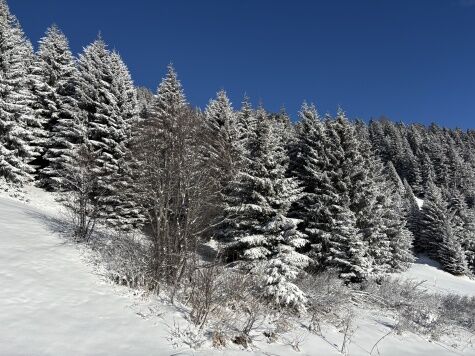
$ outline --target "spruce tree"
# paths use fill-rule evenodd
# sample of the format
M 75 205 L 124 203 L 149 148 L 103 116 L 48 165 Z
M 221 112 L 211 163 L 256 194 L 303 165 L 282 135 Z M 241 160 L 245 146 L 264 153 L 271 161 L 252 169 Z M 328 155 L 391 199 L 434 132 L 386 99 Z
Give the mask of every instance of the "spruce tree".
M 406 225 L 409 230 L 413 235 L 414 237 L 419 236 L 420 230 L 420 209 L 417 201 L 412 189 L 406 180 L 404 179 L 403 183 L 405 190 L 404 189 L 403 201 L 406 220 Z M 413 247 L 415 252 L 419 252 L 420 248 L 418 245 L 418 240 L 415 238 L 413 241 Z
M 37 154 L 35 131 L 32 127 L 39 127 L 32 108 L 32 97 L 30 85 L 31 75 L 28 67 L 32 61 L 32 53 L 31 44 L 27 41 L 19 24 L 15 17 L 11 14 L 5 0 L 0 0 L 0 7 L 0 55 L 0 180 L 10 186 L 20 187 L 25 184 L 32 181 L 34 170 L 29 164 Z
M 365 233 L 360 226 L 363 220 L 364 213 L 359 209 L 362 205 L 365 193 L 364 189 L 366 176 L 364 160 L 360 152 L 353 125 L 346 119 L 343 111 L 339 110 L 337 118 L 325 121 L 325 156 L 320 160 L 326 164 L 322 176 L 323 180 L 316 190 L 316 198 L 318 209 L 314 217 L 315 225 L 314 231 L 320 242 L 315 244 L 319 250 L 310 252 L 319 258 L 316 263 L 325 266 L 334 265 L 335 260 L 341 269 L 341 274 L 348 278 L 361 279 L 368 273 L 371 262 L 367 253 L 368 242 L 365 238 Z M 346 236 L 348 231 L 357 231 L 356 240 L 351 243 L 351 254 L 349 253 L 347 244 L 342 242 L 342 236 Z M 348 217 L 348 221 L 344 219 L 335 219 L 336 216 Z M 348 274 L 349 270 L 353 271 L 354 276 Z
M 308 263 L 308 258 L 298 251 L 307 244 L 306 236 L 297 230 L 298 220 L 287 217 L 290 206 L 299 196 L 301 191 L 295 179 L 286 177 L 288 161 L 283 138 L 279 136 L 276 127 L 261 107 L 257 112 L 258 121 L 254 138 L 250 142 L 251 152 L 250 159 L 245 166 L 240 169 L 231 183 L 229 192 L 225 197 L 225 211 L 226 215 L 225 226 L 222 235 L 227 254 L 251 262 L 252 266 L 263 267 L 267 276 L 265 291 L 266 295 L 277 304 L 292 306 L 298 308 L 303 306 L 305 296 L 294 283 L 296 277 Z
M 457 250 L 459 244 L 465 254 L 466 267 L 462 261 L 459 269 L 474 272 L 475 263 L 475 216 L 472 209 L 468 208 L 464 195 L 458 189 L 450 189 L 448 192 L 448 208 L 451 215 L 451 223 L 452 231 L 456 241 L 454 243 L 451 247 Z
M 78 71 L 66 37 L 57 26 L 52 26 L 47 30 L 45 35 L 40 41 L 36 72 L 42 79 L 42 84 L 38 90 L 37 101 L 37 112 L 42 117 L 47 133 L 44 147 L 45 151 L 43 156 L 42 169 L 39 174 L 41 186 L 51 190 L 63 190 L 63 178 L 60 172 L 73 160 L 73 153 L 85 138 L 85 129 L 82 115 L 76 97 L 76 87 L 78 83 Z
M 296 127 L 296 138 L 290 150 L 290 158 L 289 169 L 290 175 L 298 179 L 303 188 L 303 194 L 292 206 L 290 210 L 290 215 L 301 220 L 298 230 L 307 235 L 310 243 L 310 255 L 314 261 L 314 267 L 319 268 L 323 267 L 324 263 L 322 253 L 327 238 L 324 237 L 320 225 L 330 221 L 330 216 L 323 217 L 323 213 L 320 209 L 321 205 L 324 201 L 325 188 L 331 187 L 331 183 L 326 172 L 330 169 L 325 151 L 326 139 L 325 125 L 320 118 L 314 105 L 304 103 L 299 113 L 300 119 Z
M 350 280 L 354 282 L 363 280 L 368 274 L 370 267 L 370 262 L 367 257 L 367 248 L 360 230 L 356 226 L 356 216 L 347 206 L 343 205 L 339 207 L 335 216 L 334 228 L 331 233 L 330 246 L 331 260 L 330 265 L 336 268 L 340 271 L 340 277 L 346 280 Z
M 465 253 L 462 247 L 462 243 L 457 235 L 457 224 L 454 224 L 454 213 L 456 210 L 456 204 L 453 204 L 453 211 L 444 199 L 441 190 L 431 183 L 429 187 L 428 193 L 421 211 L 421 224 L 418 241 L 419 250 L 427 252 L 429 256 L 440 262 L 443 269 L 452 274 L 464 274 L 467 270 L 467 263 Z
M 130 186 L 131 180 L 126 160 L 129 155 L 129 142 L 131 138 L 131 124 L 138 117 L 136 95 L 128 70 L 118 54 L 109 51 L 104 41 L 100 38 L 84 49 L 79 59 L 79 83 L 78 87 L 79 107 L 85 112 L 86 126 L 86 139 L 97 156 L 94 169 L 100 177 L 96 194 L 102 205 L 102 217 L 111 226 L 121 229 L 129 229 L 139 221 L 138 211 L 130 203 L 129 199 L 123 195 L 125 189 Z
M 387 174 L 394 189 L 396 193 L 400 196 L 404 196 L 405 190 L 404 184 L 403 183 L 392 162 L 393 161 L 388 161 L 386 165 L 387 167 Z
M 236 115 L 228 98 L 225 91 L 222 90 L 217 93 L 216 98 L 211 100 L 207 106 L 204 113 L 205 119 L 205 124 L 208 136 L 208 142 L 206 156 L 206 164 L 216 170 L 213 175 L 217 189 L 221 191 L 226 188 L 242 158 L 242 151 L 238 145 L 239 141 L 239 134 Z
M 468 268 L 465 253 L 460 242 L 454 232 L 453 227 L 449 224 L 445 224 L 440 232 L 442 236 L 441 241 L 439 242 L 437 254 L 438 261 L 441 263 L 443 269 L 448 272 L 455 275 L 463 275 L 467 273 Z
M 401 196 L 399 191 L 391 190 L 391 186 L 388 184 L 386 189 L 382 184 L 383 189 L 382 194 L 386 193 L 383 205 L 383 219 L 385 227 L 385 235 L 389 242 L 390 252 L 390 259 L 388 263 L 391 271 L 396 272 L 404 271 L 409 267 L 410 263 L 414 262 L 413 249 L 413 234 L 408 227 L 407 216 L 407 206 L 404 200 L 404 196 Z
M 444 233 L 447 229 L 447 225 L 449 225 L 449 217 L 447 207 L 440 190 L 435 184 L 431 182 L 428 187 L 423 206 L 420 212 L 418 223 L 418 230 L 414 242 L 416 251 L 426 253 L 432 258 L 437 260 L 439 246 L 442 242 Z
M 238 143 L 237 143 L 242 150 L 244 155 L 249 156 L 250 147 L 250 143 L 256 132 L 256 127 L 257 123 L 255 110 L 253 110 L 250 100 L 247 96 L 245 96 L 242 103 L 241 108 L 237 114 L 237 119 Z

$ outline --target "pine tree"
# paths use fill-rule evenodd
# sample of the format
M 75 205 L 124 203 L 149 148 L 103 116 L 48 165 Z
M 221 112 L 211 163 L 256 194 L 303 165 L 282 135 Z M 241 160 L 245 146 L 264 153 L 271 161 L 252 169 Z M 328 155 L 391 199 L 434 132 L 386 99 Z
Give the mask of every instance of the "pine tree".
M 238 145 L 243 149 L 243 154 L 249 157 L 250 143 L 255 136 L 257 121 L 255 113 L 250 102 L 250 100 L 246 95 L 243 100 L 241 108 L 237 115 L 236 122 L 237 120 L 238 141 Z
M 465 253 L 460 242 L 458 241 L 457 237 L 454 233 L 452 226 L 449 224 L 445 224 L 440 232 L 442 234 L 442 238 L 439 244 L 437 253 L 438 260 L 441 264 L 443 269 L 448 272 L 455 275 L 461 275 L 466 274 L 468 268 L 465 256 Z
M 269 115 L 269 118 L 273 121 L 276 128 L 278 134 L 283 140 L 285 148 L 287 151 L 290 149 L 290 145 L 295 141 L 295 132 L 294 127 L 288 114 L 285 108 L 286 107 L 282 107 L 279 113 Z
M 462 193 L 456 189 L 452 189 L 448 191 L 448 208 L 451 215 L 451 223 L 452 231 L 456 241 L 450 247 L 454 248 L 456 252 L 455 255 L 456 257 L 458 252 L 458 243 L 464 252 L 466 263 L 465 267 L 463 262 L 459 263 L 460 267 L 460 270 L 464 270 L 474 272 L 475 262 L 475 216 L 472 209 L 469 209 Z
M 436 178 L 434 170 L 434 166 L 427 152 L 422 153 L 421 161 L 422 181 L 422 189 L 424 194 L 425 196 L 425 192 L 429 189 L 429 184 L 435 182 Z
M 443 199 L 441 191 L 434 183 L 430 183 L 425 197 L 424 204 L 420 212 L 420 216 L 418 222 L 418 230 L 414 241 L 416 252 L 425 252 L 432 258 L 437 260 L 439 246 L 442 242 L 444 233 L 447 229 L 447 225 L 449 224 L 449 218 L 446 204 Z
M 310 243 L 310 255 L 314 261 L 316 267 L 323 267 L 324 262 L 322 252 L 326 240 L 322 235 L 319 225 L 329 221 L 330 216 L 326 216 L 328 220 L 324 220 L 320 208 L 323 201 L 324 189 L 332 186 L 326 171 L 330 169 L 325 151 L 326 139 L 325 125 L 320 118 L 314 105 L 310 105 L 304 103 L 299 113 L 300 119 L 296 128 L 296 138 L 290 150 L 290 158 L 289 169 L 290 175 L 298 179 L 303 188 L 303 195 L 292 206 L 290 212 L 290 216 L 300 219 L 299 231 L 307 235 Z
M 406 270 L 414 260 L 413 251 L 413 234 L 408 227 L 407 216 L 407 206 L 403 198 L 398 191 L 391 191 L 389 184 L 385 190 L 382 184 L 383 189 L 382 193 L 386 193 L 383 206 L 384 211 L 383 215 L 384 223 L 386 227 L 385 231 L 386 237 L 389 241 L 390 253 L 391 253 L 389 262 L 390 270 L 394 272 L 398 272 Z M 388 196 L 387 192 L 393 193 Z
M 11 14 L 5 0 L 0 0 L 0 7 L 0 54 L 0 179 L 8 185 L 21 186 L 31 181 L 34 170 L 29 164 L 37 154 L 37 150 L 34 145 L 36 140 L 35 131 L 29 128 L 38 126 L 32 107 L 32 98 L 30 89 L 31 79 L 28 67 L 32 60 L 32 51 L 31 44 L 27 41 L 19 24 L 15 17 Z
M 414 237 L 419 236 L 420 232 L 420 209 L 415 196 L 408 182 L 404 178 L 403 184 L 405 189 L 403 199 L 404 209 L 407 223 L 405 224 Z M 416 253 L 420 251 L 420 247 L 418 245 L 418 240 L 414 239 L 413 244 Z
M 206 155 L 206 164 L 216 170 L 214 175 L 218 192 L 226 188 L 242 158 L 242 149 L 238 146 L 239 134 L 236 115 L 228 98 L 225 91 L 222 90 L 217 93 L 216 98 L 210 101 L 204 113 L 205 117 L 205 124 L 208 135 L 208 145 Z
M 222 233 L 226 251 L 229 255 L 251 261 L 253 265 L 264 267 L 268 277 L 265 292 L 268 297 L 276 303 L 301 308 L 306 298 L 294 283 L 296 276 L 308 263 L 308 258 L 298 251 L 307 244 L 306 236 L 296 229 L 298 221 L 287 216 L 290 206 L 300 195 L 301 190 L 294 179 L 285 177 L 288 161 L 283 140 L 278 134 L 275 127 L 262 108 L 257 111 L 258 122 L 255 136 L 250 143 L 252 158 L 245 167 L 240 169 L 231 183 L 229 192 L 225 198 L 226 224 Z
M 356 226 L 356 218 L 354 213 L 343 205 L 339 208 L 335 217 L 334 228 L 331 234 L 331 243 L 330 247 L 331 259 L 331 264 L 340 270 L 340 276 L 344 279 L 354 281 L 362 281 L 367 275 L 370 268 L 370 263 L 367 258 L 366 253 L 367 246 L 364 242 L 362 234 Z
M 129 156 L 128 147 L 131 136 L 131 125 L 138 115 L 137 108 L 136 93 L 127 69 L 118 54 L 110 52 L 103 40 L 100 38 L 86 48 L 79 58 L 79 77 L 78 94 L 80 108 L 85 112 L 86 120 L 87 140 L 97 157 L 94 169 L 101 178 L 96 193 L 102 204 L 102 217 L 108 224 L 120 229 L 128 229 L 138 222 L 137 211 L 123 195 L 123 189 L 131 185 L 131 180 L 125 159 Z
M 404 184 L 403 183 L 392 162 L 393 161 L 388 161 L 386 165 L 387 167 L 387 174 L 393 186 L 396 193 L 400 196 L 404 196 L 405 190 Z
M 63 178 L 60 173 L 65 167 L 73 161 L 73 153 L 85 138 L 85 129 L 83 120 L 76 97 L 76 87 L 78 83 L 78 73 L 75 63 L 75 59 L 70 51 L 68 41 L 66 37 L 57 26 L 52 26 L 46 31 L 46 35 L 41 39 L 38 54 L 37 66 L 34 72 L 43 79 L 37 91 L 37 113 L 41 117 L 48 135 L 45 141 L 45 152 L 43 156 L 42 169 L 39 174 L 41 186 L 51 190 L 63 190 Z
M 45 150 L 45 145 L 47 140 L 48 128 L 46 125 L 48 121 L 44 115 L 47 110 L 54 110 L 54 103 L 51 101 L 52 91 L 50 87 L 47 83 L 41 72 L 39 56 L 34 53 L 32 45 L 28 41 L 28 57 L 26 58 L 27 74 L 27 86 L 29 93 L 29 106 L 31 110 L 31 115 L 27 123 L 31 136 L 30 144 L 35 152 L 35 159 L 30 163 L 36 171 L 34 172 L 39 172 L 44 166 L 44 161 L 43 157 Z
M 465 254 L 460 240 L 456 233 L 458 228 L 454 218 L 457 204 L 452 204 L 452 212 L 449 208 L 450 206 L 445 202 L 441 190 L 431 183 L 421 211 L 421 224 L 418 241 L 419 250 L 427 252 L 429 256 L 440 262 L 443 269 L 450 273 L 457 274 L 464 274 L 467 270 L 467 264 Z
M 327 266 L 334 264 L 332 260 L 337 259 L 342 273 L 349 277 L 349 269 L 343 261 L 352 265 L 351 270 L 356 274 L 355 279 L 359 279 L 366 275 L 371 262 L 366 255 L 367 249 L 367 241 L 365 241 L 365 232 L 359 227 L 363 217 L 359 209 L 363 201 L 366 175 L 365 171 L 364 160 L 360 153 L 353 125 L 346 118 L 344 112 L 339 110 L 337 118 L 325 121 L 325 136 L 324 155 L 319 161 L 324 163 L 320 182 L 317 186 L 315 193 L 318 208 L 313 219 L 315 225 L 312 231 L 319 241 L 315 245 L 317 250 L 311 251 L 310 255 L 317 257 L 316 265 Z M 342 236 L 347 236 L 348 231 L 357 233 L 357 239 L 351 243 L 352 253 L 348 253 L 347 244 L 342 243 Z M 335 220 L 336 216 L 348 217 L 347 222 L 343 219 Z M 335 233 L 339 230 L 343 233 Z
M 343 111 L 339 110 L 336 119 L 325 120 L 325 130 L 323 134 L 318 134 L 317 145 L 319 154 L 316 159 L 307 154 L 300 154 L 309 148 L 298 150 L 294 161 L 298 172 L 310 162 L 319 162 L 313 168 L 311 177 L 314 185 L 306 199 L 313 198 L 314 202 L 304 202 L 301 209 L 296 209 L 296 217 L 304 216 L 302 226 L 311 221 L 313 225 L 308 231 L 309 236 L 318 241 L 313 245 L 310 253 L 317 261 L 317 265 L 324 266 L 337 265 L 344 278 L 355 280 L 361 280 L 370 273 L 380 273 L 405 269 L 413 259 L 411 251 L 412 236 L 406 227 L 405 217 L 396 187 L 388 178 L 383 165 L 375 155 L 369 142 L 370 134 L 365 124 L 361 122 L 352 125 L 345 116 Z M 298 177 L 302 179 L 304 188 L 309 186 L 305 174 L 300 173 Z M 299 163 L 298 155 L 305 156 L 303 165 Z M 307 126 L 302 132 L 312 132 Z M 299 125 L 305 127 L 303 119 Z M 312 212 L 307 215 L 304 210 Z M 399 188 L 403 189 L 401 182 Z
M 390 160 L 385 167 L 370 149 L 367 137 L 361 137 L 360 142 L 362 153 L 369 171 L 368 178 L 367 197 L 373 197 L 365 201 L 369 202 L 366 217 L 363 221 L 369 222 L 371 234 L 369 246 L 369 252 L 373 257 L 373 272 L 403 271 L 408 268 L 410 263 L 414 261 L 412 249 L 413 236 L 407 226 L 407 205 L 404 199 L 405 191 L 404 185 Z
M 154 100 L 155 99 L 154 94 L 150 89 L 143 87 L 138 87 L 137 90 L 137 96 L 138 108 L 139 116 L 142 121 L 150 118 L 151 116 L 151 110 Z
M 394 223 L 395 214 L 391 214 L 391 210 L 394 209 L 390 200 L 391 196 L 388 192 L 394 193 L 394 190 L 387 180 L 383 163 L 373 154 L 369 140 L 369 134 L 365 124 L 361 121 L 356 121 L 355 126 L 354 133 L 356 137 L 357 147 L 361 156 L 362 160 L 358 161 L 360 166 L 357 171 L 358 172 L 357 178 L 353 183 L 355 192 L 353 200 L 350 204 L 357 217 L 357 225 L 367 245 L 367 257 L 371 263 L 369 268 L 372 273 L 383 273 L 391 270 L 391 263 L 394 262 L 393 255 L 391 248 L 391 238 L 396 237 L 388 235 L 388 229 L 390 225 Z

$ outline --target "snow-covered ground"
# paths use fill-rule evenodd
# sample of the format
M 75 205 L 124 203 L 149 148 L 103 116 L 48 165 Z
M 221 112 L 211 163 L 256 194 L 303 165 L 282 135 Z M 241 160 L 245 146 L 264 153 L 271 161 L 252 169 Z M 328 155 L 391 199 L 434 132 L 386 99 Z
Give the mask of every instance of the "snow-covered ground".
M 268 345 L 264 337 L 257 337 L 252 350 L 240 350 L 236 345 L 232 349 L 220 350 L 212 349 L 207 341 L 199 352 L 191 349 L 178 339 L 171 341 L 171 334 L 177 324 L 186 329 L 186 322 L 180 310 L 155 298 L 139 295 L 124 287 L 115 286 L 100 276 L 85 257 L 85 252 L 60 235 L 62 226 L 57 206 L 52 197 L 38 189 L 33 188 L 28 191 L 29 203 L 19 202 L 7 197 L 0 197 L 0 355 L 222 355 L 340 355 L 339 350 L 343 335 L 331 326 L 324 330 L 324 338 L 307 332 L 302 329 L 293 331 L 284 339 Z M 349 348 L 349 355 L 429 355 L 433 356 L 450 355 L 475 355 L 475 349 L 467 342 L 456 349 L 441 343 L 427 341 L 413 334 L 396 335 L 391 334 L 383 339 L 371 353 L 374 344 L 390 331 L 390 320 L 375 311 L 360 311 L 357 315 L 357 327 Z M 468 279 L 451 276 L 422 259 L 402 276 L 427 282 L 423 285 L 438 291 L 475 295 L 475 282 Z M 301 340 L 300 351 L 295 350 L 288 344 L 297 339 Z
M 408 271 L 402 273 L 400 276 L 416 281 L 422 282 L 421 287 L 434 292 L 446 294 L 457 294 L 475 297 L 475 281 L 464 276 L 454 276 L 441 270 L 438 263 L 426 257 L 419 257 L 416 262 L 410 267 Z

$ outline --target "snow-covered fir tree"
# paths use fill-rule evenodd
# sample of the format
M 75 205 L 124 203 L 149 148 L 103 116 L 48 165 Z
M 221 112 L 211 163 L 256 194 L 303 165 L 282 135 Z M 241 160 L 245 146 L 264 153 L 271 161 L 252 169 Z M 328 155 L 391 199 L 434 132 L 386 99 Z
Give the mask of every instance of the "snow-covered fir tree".
M 137 90 L 137 96 L 138 108 L 139 116 L 141 120 L 145 120 L 151 116 L 151 110 L 155 97 L 154 98 L 154 93 L 149 89 L 145 87 L 138 87 Z
M 415 236 L 414 246 L 417 252 L 424 252 L 434 259 L 438 259 L 438 247 L 442 241 L 442 238 L 444 231 L 449 223 L 449 219 L 447 207 L 440 190 L 433 182 L 430 182 L 426 192 L 424 202 L 417 221 L 418 223 L 417 233 Z
M 255 109 L 253 110 L 249 97 L 245 96 L 242 103 L 241 108 L 236 115 L 236 122 L 238 134 L 238 144 L 242 151 L 244 155 L 249 156 L 250 146 L 249 146 L 252 141 L 252 139 L 255 135 L 257 122 Z
M 356 209 L 364 198 L 363 181 L 366 177 L 364 161 L 359 151 L 358 143 L 353 127 L 346 117 L 343 111 L 339 110 L 336 119 L 325 120 L 327 143 L 325 149 L 326 155 L 323 159 L 327 162 L 327 169 L 324 174 L 329 178 L 329 183 L 325 184 L 319 189 L 317 199 L 320 200 L 317 231 L 322 238 L 323 249 L 321 253 L 323 265 L 332 265 L 336 263 L 342 273 L 346 275 L 350 269 L 354 272 L 358 271 L 357 279 L 361 279 L 368 273 L 371 262 L 367 255 L 367 241 L 362 242 L 365 237 L 358 225 L 358 220 L 362 220 L 362 211 Z M 352 251 L 349 255 L 348 246 L 340 240 L 349 231 L 356 231 L 361 243 L 352 243 Z M 343 226 L 345 223 L 344 219 L 337 220 L 333 217 L 341 215 L 351 217 L 346 222 L 347 226 Z M 354 256 L 364 256 L 364 260 L 352 258 Z M 361 251 L 356 251 L 357 247 Z
M 43 157 L 45 150 L 45 145 L 47 138 L 47 129 L 46 125 L 47 121 L 43 114 L 47 108 L 52 106 L 50 99 L 51 90 L 41 73 L 40 66 L 40 59 L 34 52 L 31 44 L 28 40 L 27 44 L 29 48 L 28 52 L 29 56 L 25 58 L 27 63 L 28 72 L 27 73 L 27 86 L 30 96 L 29 101 L 29 105 L 32 111 L 32 114 L 27 122 L 32 139 L 30 143 L 35 153 L 35 158 L 31 163 L 36 173 L 44 167 L 44 161 Z
M 331 259 L 330 266 L 337 268 L 340 272 L 340 276 L 344 279 L 354 281 L 360 281 L 366 277 L 370 269 L 370 262 L 367 257 L 367 246 L 360 231 L 357 227 L 355 214 L 348 208 L 346 204 L 343 204 L 338 207 L 334 220 L 334 228 L 331 233 L 329 253 L 331 254 Z
M 442 236 L 438 246 L 437 257 L 438 261 L 440 262 L 443 269 L 448 272 L 455 275 L 462 275 L 466 274 L 468 268 L 465 253 L 460 242 L 457 237 L 451 224 L 445 224 L 439 232 Z
M 266 272 L 267 280 L 265 290 L 266 295 L 277 304 L 302 307 L 306 298 L 294 283 L 296 276 L 308 263 L 308 258 L 298 251 L 307 244 L 306 236 L 297 230 L 298 220 L 288 217 L 289 206 L 301 195 L 301 189 L 295 179 L 286 177 L 288 161 L 283 138 L 279 136 L 275 124 L 268 118 L 264 109 L 259 108 L 256 115 L 258 120 L 255 137 L 251 141 L 251 158 L 244 167 L 240 169 L 231 183 L 230 189 L 225 199 L 226 222 L 222 236 L 228 254 L 252 262 L 253 266 L 263 267 Z
M 388 161 L 386 165 L 386 169 L 387 175 L 389 178 L 394 188 L 396 193 L 401 197 L 403 197 L 405 192 L 405 188 L 403 182 L 400 177 L 396 170 L 392 161 Z
M 295 177 L 300 181 L 303 188 L 303 193 L 299 199 L 293 203 L 289 215 L 300 218 L 299 230 L 307 235 L 310 243 L 310 255 L 314 261 L 314 268 L 322 267 L 323 262 L 321 254 L 323 245 L 327 239 L 322 235 L 322 231 L 318 227 L 327 221 L 322 215 L 320 208 L 324 202 L 324 189 L 330 186 L 331 183 L 326 173 L 329 169 L 325 151 L 326 139 L 325 127 L 317 112 L 315 106 L 304 103 L 299 113 L 300 119 L 296 127 L 296 138 L 291 146 L 289 151 L 290 155 L 289 169 L 290 175 Z M 331 217 L 326 216 L 327 220 Z
M 458 219 L 454 218 L 454 214 L 456 214 L 458 204 L 453 203 L 452 212 L 444 198 L 440 189 L 431 182 L 420 215 L 420 228 L 416 241 L 418 249 L 427 252 L 429 256 L 441 263 L 443 269 L 454 274 L 465 274 L 467 271 L 467 263 L 465 254 L 462 245 L 461 237 L 457 234 L 459 227 Z
M 383 203 L 383 220 L 385 227 L 385 234 L 389 242 L 390 252 L 390 258 L 388 263 L 391 271 L 397 272 L 406 270 L 415 259 L 413 253 L 413 234 L 410 230 L 407 223 L 407 204 L 404 197 L 399 194 L 401 194 L 398 190 L 391 191 L 391 185 L 387 185 L 381 184 L 382 189 L 380 193 L 384 194 Z
M 457 189 L 453 188 L 453 189 L 448 190 L 448 208 L 450 213 L 452 230 L 455 240 L 453 244 L 458 254 L 458 244 L 461 247 L 465 256 L 466 266 L 464 264 L 463 260 L 459 255 L 459 267 L 457 269 L 466 273 L 470 271 L 471 273 L 475 272 L 475 215 L 473 209 L 470 209 L 467 205 L 465 196 Z
M 139 222 L 138 211 L 132 206 L 130 201 L 124 193 L 131 184 L 131 179 L 127 165 L 126 158 L 130 156 L 128 152 L 128 147 L 131 136 L 131 125 L 138 115 L 137 108 L 136 94 L 128 70 L 118 54 L 110 52 L 103 40 L 100 38 L 85 48 L 79 59 L 79 74 L 78 97 L 80 109 L 84 110 L 86 123 L 86 139 L 97 156 L 94 169 L 99 174 L 100 178 L 96 194 L 102 205 L 102 218 L 106 220 L 108 224 L 121 229 L 127 229 Z
M 36 131 L 40 126 L 32 108 L 31 75 L 29 67 L 33 60 L 33 56 L 31 44 L 25 37 L 18 21 L 10 12 L 5 0 L 0 0 L 0 7 L 0 139 L 0 180 L 8 185 L 21 186 L 33 180 L 34 168 L 28 164 L 37 156 L 38 152 Z
M 206 164 L 216 170 L 213 175 L 216 182 L 217 189 L 221 191 L 226 188 L 231 178 L 235 172 L 242 158 L 242 150 L 239 146 L 239 134 L 236 114 L 224 90 L 220 90 L 217 94 L 215 99 L 211 99 L 204 112 L 206 129 L 208 140 L 207 151 L 205 154 L 206 160 Z
M 366 169 L 366 177 L 361 180 L 360 189 L 366 192 L 361 197 L 357 215 L 360 219 L 358 223 L 369 246 L 368 251 L 373 263 L 371 269 L 373 273 L 405 270 L 414 259 L 412 253 L 412 235 L 406 226 L 406 211 L 402 196 L 404 188 L 395 169 L 391 173 L 391 161 L 388 162 L 389 168 L 385 166 L 372 150 L 366 125 L 358 120 L 355 125 L 355 130 L 358 138 L 359 148 L 364 160 Z
M 51 190 L 62 190 L 63 188 L 61 172 L 67 164 L 71 164 L 73 152 L 85 140 L 85 128 L 81 111 L 76 98 L 76 87 L 78 83 L 78 71 L 66 37 L 57 26 L 52 26 L 46 32 L 45 36 L 40 40 L 35 73 L 42 78 L 42 85 L 38 88 L 36 100 L 37 113 L 41 116 L 47 135 L 44 144 L 44 152 L 42 166 L 39 176 L 41 186 Z

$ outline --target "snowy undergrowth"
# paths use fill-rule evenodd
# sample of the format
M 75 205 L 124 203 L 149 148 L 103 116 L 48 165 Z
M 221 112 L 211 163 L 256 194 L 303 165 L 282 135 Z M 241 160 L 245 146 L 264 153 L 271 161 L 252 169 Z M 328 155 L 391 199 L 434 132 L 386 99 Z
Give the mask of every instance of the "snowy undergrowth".
M 202 325 L 196 322 L 196 311 L 203 299 L 203 288 L 209 279 L 205 269 L 194 276 L 201 284 L 194 281 L 180 291 L 174 303 L 170 303 L 169 290 L 163 289 L 159 295 L 146 291 L 139 278 L 145 273 L 146 251 L 142 237 L 109 236 L 100 232 L 91 244 L 71 244 L 67 239 L 67 229 L 61 229 L 61 209 L 52 195 L 36 188 L 27 188 L 27 202 L 18 202 L 3 195 L 0 199 L 2 237 L 0 282 L 5 286 L 0 295 L 0 318 L 7 327 L 0 335 L 2 350 L 10 355 L 95 354 L 115 354 L 119 355 L 148 354 L 166 355 L 175 354 L 260 354 L 286 355 L 290 354 L 361 355 L 420 355 L 475 354 L 472 342 L 474 300 L 454 295 L 471 296 L 475 294 L 474 281 L 442 272 L 425 259 L 421 259 L 402 275 L 400 281 L 390 278 L 370 282 L 353 289 L 348 288 L 330 273 L 303 280 L 301 286 L 309 295 L 311 302 L 306 314 L 299 317 L 295 314 L 263 308 L 263 304 L 252 295 L 246 295 L 251 276 L 216 269 L 213 281 L 217 286 L 213 301 L 212 313 Z

